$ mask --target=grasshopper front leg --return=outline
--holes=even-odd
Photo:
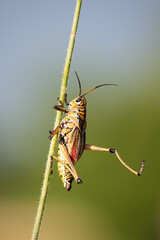
[[[57,105],[55,105],[52,107],[56,110],[63,112],[67,114],[69,112],[63,108],[64,106],[62,102],[58,96],[57,101],[60,103]],[[70,105],[69,104],[67,101],[67,94],[65,94],[65,101],[66,105]]]
[[[142,161],[142,164],[139,172],[136,171],[131,168],[125,163],[124,162],[119,155],[116,149],[110,148],[106,148],[98,147],[93,145],[85,144],[85,150],[89,150],[102,151],[113,153],[117,154],[116,155],[116,156],[121,163],[122,164],[130,171],[136,175],[139,176],[141,175],[144,167],[144,164],[145,160]]]

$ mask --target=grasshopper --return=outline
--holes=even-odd
[[[53,131],[49,131],[50,134],[49,139],[53,138],[55,134],[58,134],[59,143],[58,150],[58,157],[54,156],[51,156],[51,165],[50,163],[51,171],[51,175],[53,171],[52,163],[53,165],[53,159],[58,160],[58,171],[63,183],[65,188],[69,191],[71,189],[73,178],[79,184],[83,183],[81,179],[78,175],[76,170],[74,166],[81,156],[84,150],[89,150],[102,151],[107,152],[114,153],[120,162],[130,171],[136,175],[140,176],[143,170],[145,160],[142,161],[142,164],[139,172],[136,171],[129,167],[121,158],[116,149],[112,148],[104,148],[91,145],[85,143],[86,133],[86,100],[85,95],[97,88],[104,86],[112,85],[113,86],[117,86],[117,84],[103,84],[92,88],[83,94],[81,94],[81,85],[80,80],[76,72],[75,72],[79,85],[79,96],[71,101],[69,104],[67,101],[67,93],[65,96],[65,103],[68,107],[68,110],[65,110],[62,103],[58,97],[59,104],[52,107],[55,109],[62,112],[66,114],[64,118],[60,123],[60,125],[56,127]]]

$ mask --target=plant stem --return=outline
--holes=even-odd
[[[41,192],[37,213],[33,230],[32,237],[31,239],[34,240],[38,239],[38,237],[40,229],[42,219],[46,201],[49,183],[50,177],[50,167],[51,155],[54,155],[58,137],[57,138],[57,134],[52,138],[50,145],[47,162],[46,163],[46,167],[44,175],[44,178],[42,187]],[[62,79],[61,89],[60,94],[60,100],[64,103],[65,96],[67,83],[69,72],[72,55],[74,46],[77,29],[79,18],[80,11],[82,2],[82,0],[77,0],[74,16],[73,21],[71,33],[67,52],[64,68]],[[56,118],[55,120],[54,129],[59,125],[61,120],[62,112],[58,111],[57,112]]]

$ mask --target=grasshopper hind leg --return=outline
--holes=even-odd
[[[122,159],[118,153],[119,152],[115,149],[113,148],[106,148],[98,147],[93,145],[85,144],[85,150],[89,150],[102,151],[113,153],[115,153],[115,154],[117,158],[121,163],[123,165],[130,171],[134,174],[138,176],[140,176],[141,175],[144,168],[144,164],[145,160],[142,161],[142,164],[140,169],[139,172],[134,170],[127,165]]]

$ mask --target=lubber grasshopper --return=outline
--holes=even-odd
[[[79,184],[83,182],[78,175],[74,166],[74,164],[78,161],[82,154],[84,150],[88,150],[103,151],[113,153],[115,153],[119,161],[129,170],[136,175],[140,176],[143,170],[145,160],[142,161],[141,168],[139,172],[135,171],[126,164],[123,161],[119,155],[116,149],[112,148],[104,148],[91,145],[85,143],[86,127],[86,100],[84,96],[93,90],[100,87],[110,85],[117,86],[117,84],[105,84],[99,85],[89,90],[83,94],[81,94],[81,84],[78,76],[76,72],[75,72],[78,80],[80,92],[78,97],[73,100],[69,103],[67,101],[67,94],[65,98],[65,103],[68,107],[68,110],[64,110],[62,102],[58,98],[59,104],[52,107],[55,109],[63,112],[67,115],[61,122],[59,126],[58,126],[52,131],[50,133],[49,139],[52,139],[55,134],[59,134],[59,138],[58,157],[54,156],[51,156],[51,174],[53,171],[52,164],[54,159],[58,161],[58,168],[59,174],[61,178],[65,188],[69,191],[70,190],[73,179]]]

